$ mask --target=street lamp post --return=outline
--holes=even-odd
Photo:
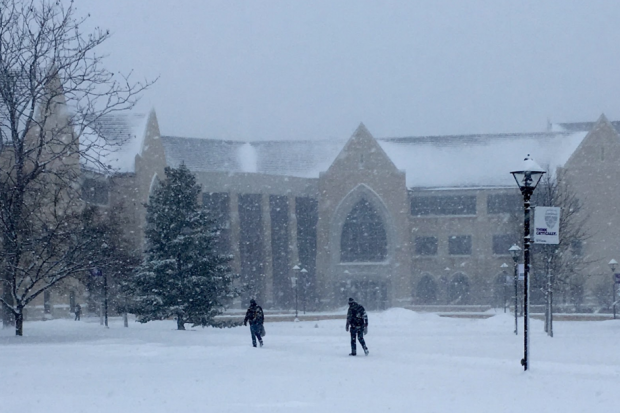
[[[306,306],[307,286],[308,286],[307,281],[307,275],[308,271],[304,268],[303,267],[300,271],[301,275],[301,279],[303,288],[303,312],[305,315],[306,311]]]
[[[295,292],[295,320],[299,319],[298,318],[298,294],[297,283],[298,279],[297,274],[301,269],[300,265],[296,265],[292,268],[294,271],[294,275],[290,277],[292,284],[292,286]]]
[[[515,325],[515,329],[514,331],[515,335],[518,335],[518,262],[521,250],[521,248],[515,244],[509,249],[509,251],[514,263],[514,307]]]
[[[506,297],[506,288],[507,284],[506,275],[506,268],[510,267],[505,263],[501,263],[503,264],[499,267],[502,269],[503,283],[503,303],[504,313],[506,313],[507,302]]]
[[[614,259],[612,259],[609,263],[610,268],[612,272],[612,302],[613,314],[613,318],[616,319],[616,292],[617,288],[616,284],[615,273],[618,262]]]
[[[105,326],[107,329],[108,325],[108,293],[107,276],[107,272],[103,274],[104,280],[104,308]]]
[[[297,321],[298,315],[298,303],[297,284],[297,277],[293,276],[292,275],[291,280],[293,288],[295,291],[295,318]]]
[[[524,209],[524,246],[523,250],[524,264],[524,356],[521,363],[525,370],[528,370],[528,358],[529,336],[528,326],[529,322],[529,282],[530,248],[531,243],[530,230],[530,214],[531,210],[530,203],[531,196],[545,172],[529,155],[524,160],[522,167],[518,170],[511,172],[523,195]]]

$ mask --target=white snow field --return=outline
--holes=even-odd
[[[113,319],[109,329],[102,328],[96,320],[80,321],[61,320],[25,323],[25,337],[15,337],[9,328],[0,332],[0,411],[25,413],[132,412],[310,412],[314,413],[337,412],[437,412],[446,413],[469,412],[555,412],[618,412],[620,408],[620,320],[555,322],[555,338],[546,337],[541,321],[531,320],[531,369],[525,373],[519,363],[523,353],[522,318],[519,322],[520,336],[513,334],[514,319],[509,314],[499,313],[488,319],[457,319],[417,313],[402,309],[393,309],[383,312],[370,312],[369,356],[349,357],[349,337],[342,320],[266,323],[265,348],[252,348],[248,327],[228,329],[199,328],[176,332],[175,320],[144,324],[132,323],[125,329],[120,319]]]

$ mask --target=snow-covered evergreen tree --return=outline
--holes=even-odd
[[[194,177],[184,164],[177,168],[166,167],[166,179],[151,195],[147,209],[145,234],[147,247],[145,258],[127,287],[133,298],[130,310],[140,322],[176,317],[178,329],[183,331],[185,322],[204,326],[213,323],[213,317],[222,312],[227,301],[238,295],[233,285],[234,276],[229,265],[230,256],[216,253],[215,245],[218,240],[219,230],[215,222],[197,201],[201,190]]]

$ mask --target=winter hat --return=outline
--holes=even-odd
[[[256,305],[256,301],[253,299],[251,299],[250,302],[251,305]]]
[[[348,302],[350,303],[348,304],[351,304],[355,302],[356,301],[352,298],[349,298]]]

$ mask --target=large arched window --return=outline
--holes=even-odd
[[[341,254],[340,258],[341,262],[373,262],[384,261],[387,256],[387,237],[383,222],[374,207],[366,200],[366,199],[362,199],[356,203],[347,217],[342,230],[341,241]]]

